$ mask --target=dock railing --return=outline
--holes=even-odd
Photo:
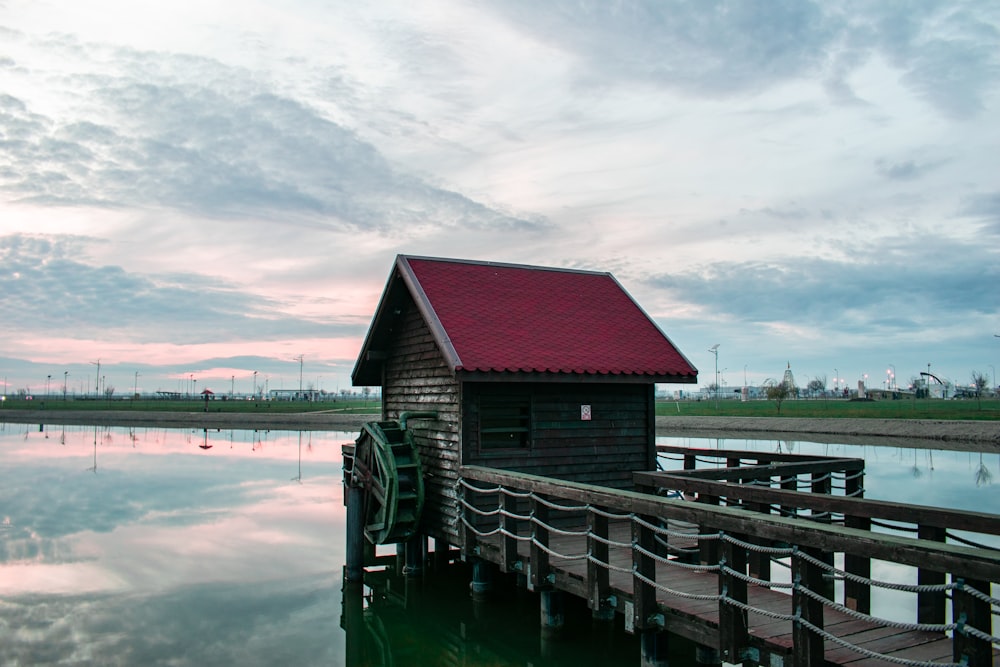
[[[860,459],[816,459],[817,467],[794,465],[802,462],[800,455],[789,455],[660,446],[657,452],[683,464],[683,470],[669,470],[653,473],[635,473],[634,477],[638,490],[659,494],[676,493],[705,502],[735,506],[766,514],[777,514],[867,530],[896,533],[938,542],[958,544],[1000,552],[1000,548],[986,543],[1000,535],[1000,515],[875,500],[864,500],[864,462]],[[946,573],[925,566],[918,567],[916,583],[923,587],[917,594],[917,622],[931,624],[944,624],[947,614],[947,595],[939,586],[946,583]],[[848,575],[844,582],[843,604],[854,610],[869,613],[871,608],[871,587],[866,581],[871,575],[871,558],[866,555],[844,554],[844,568]],[[757,576],[762,576],[769,562],[761,560]],[[828,562],[833,562],[831,553],[826,555]],[[698,464],[709,466],[699,469]]]
[[[766,489],[691,476],[682,479],[701,496],[720,498],[718,502],[696,502],[644,492],[612,489],[489,468],[462,466],[458,487],[462,509],[462,553],[469,559],[481,558],[525,575],[530,588],[563,590],[587,599],[592,610],[623,612],[628,630],[642,632],[668,629],[719,651],[725,661],[758,664],[788,664],[813,667],[867,658],[883,664],[992,667],[994,652],[1000,641],[992,629],[1000,602],[992,593],[992,583],[1000,581],[1000,552],[980,547],[878,532],[845,521],[845,525],[753,510],[752,505],[803,508],[801,495],[821,498],[821,503],[871,501],[778,489],[780,498],[753,495]],[[878,618],[858,606],[833,601],[831,582],[838,580],[870,589],[885,588],[914,594],[933,593],[951,601],[950,618],[935,622]],[[880,581],[831,565],[830,554],[911,566],[919,571],[945,573],[951,580],[936,584],[902,581]],[[879,629],[894,636],[896,649],[879,652],[880,642],[856,641],[860,629]],[[781,579],[751,566],[762,557],[789,565],[790,575]],[[651,490],[679,484],[655,473],[637,473],[637,480]],[[845,516],[890,517],[888,507],[866,513],[853,506]],[[944,517],[925,507],[924,519],[938,525]],[[812,504],[807,509],[831,513],[845,509]]]

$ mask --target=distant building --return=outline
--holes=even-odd
[[[279,401],[308,401],[313,402],[322,400],[322,395],[320,391],[311,389],[305,389],[301,390],[293,389],[270,389],[269,394],[270,400]]]
[[[791,393],[795,393],[798,387],[797,386],[792,372],[790,369],[790,362],[787,362],[787,366],[783,376],[782,383],[789,391]]]

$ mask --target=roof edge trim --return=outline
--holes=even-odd
[[[418,310],[424,319],[450,370],[454,373],[462,364],[461,360],[421,285],[408,261],[411,257],[404,255],[398,255],[396,259],[396,267],[402,279],[411,293]]]

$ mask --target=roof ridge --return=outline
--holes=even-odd
[[[402,258],[408,261],[412,260],[471,265],[478,266],[490,266],[499,268],[520,269],[536,271],[544,271],[572,273],[601,276],[612,276],[612,272],[568,267],[558,267],[486,260],[480,260],[457,258],[448,258],[442,257],[399,254],[396,259]]]

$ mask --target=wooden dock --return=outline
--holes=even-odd
[[[893,665],[962,665],[988,667],[1000,665],[994,623],[1000,604],[992,594],[992,584],[1000,580],[1000,551],[971,541],[969,535],[1000,536],[1000,516],[863,500],[860,480],[863,463],[855,459],[800,459],[788,456],[684,449],[683,456],[725,457],[725,467],[697,471],[692,458],[677,472],[635,473],[638,492],[615,490],[480,467],[462,467],[463,556],[523,574],[529,589],[560,592],[585,598],[595,614],[624,614],[626,628],[637,633],[675,632],[713,650],[726,662],[774,666],[850,665],[858,667]],[[882,619],[870,615],[872,590],[883,586],[917,597],[913,619]],[[873,560],[916,567],[915,582],[879,582],[870,578]],[[842,496],[832,493],[835,476],[840,475]]]

